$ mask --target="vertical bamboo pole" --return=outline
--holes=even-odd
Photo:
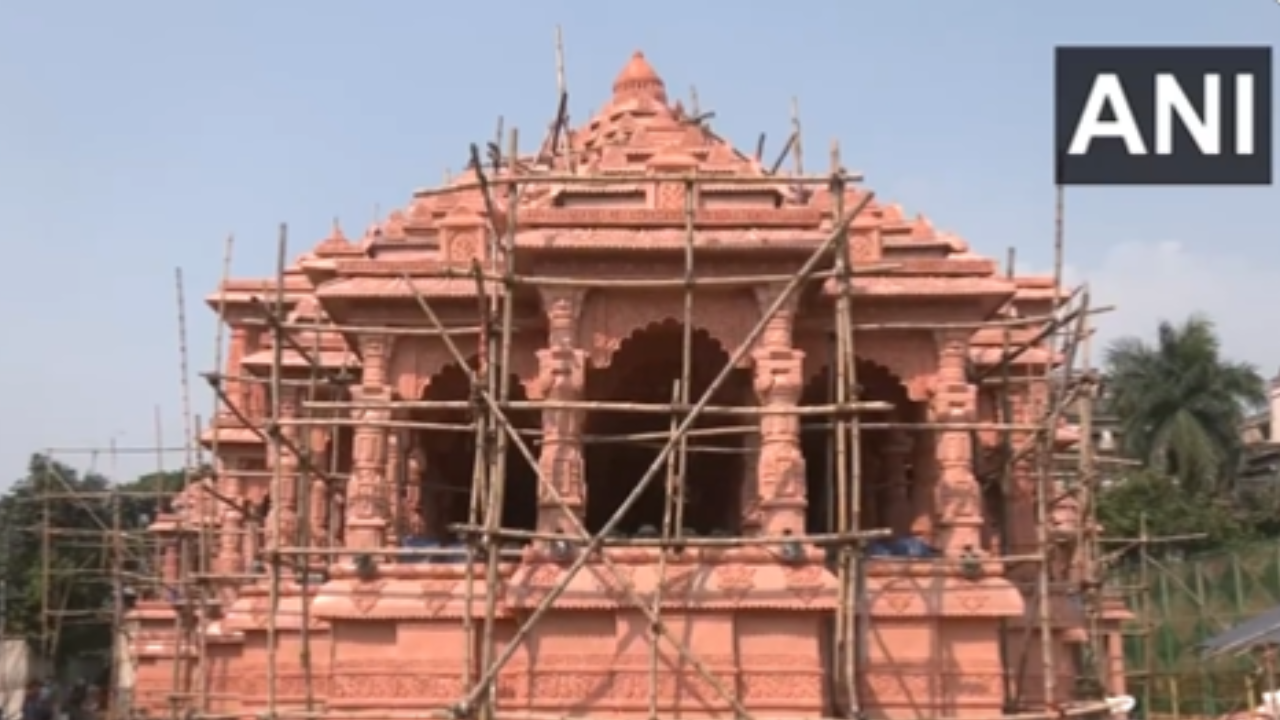
[[[692,383],[694,317],[696,216],[698,183],[693,175],[685,182],[684,211],[683,276],[685,280],[682,295],[682,309],[681,374],[678,386],[679,392],[676,398],[681,407],[687,407],[691,399]],[[676,480],[673,486],[676,496],[667,499],[675,505],[674,530],[677,537],[683,533],[688,463],[689,458],[687,433],[677,436],[675,452],[669,462],[674,463]],[[652,641],[657,645],[656,634]]]
[[[1077,396],[1078,422],[1080,439],[1077,457],[1077,501],[1080,509],[1076,542],[1082,589],[1084,593],[1088,640],[1093,666],[1091,673],[1103,689],[1107,688],[1109,672],[1100,629],[1100,617],[1102,610],[1102,570],[1098,563],[1096,484],[1098,480],[1094,443],[1094,404],[1097,386],[1093,378],[1092,353],[1092,328],[1088,318],[1091,305],[1091,293],[1086,289],[1082,295],[1080,320],[1081,336],[1081,377],[1086,386]]]
[[[659,549],[657,573],[657,580],[652,599],[652,609],[655,616],[661,617],[668,560],[675,516],[674,510],[679,501],[678,485],[681,481],[676,464],[676,457],[668,460],[664,490],[664,506],[662,522],[662,533],[663,545]],[[659,667],[660,649],[658,628],[654,627],[649,634],[649,720],[659,720]],[[673,406],[681,400],[683,390],[681,381],[673,382],[671,398]],[[669,425],[673,438],[678,425],[677,414],[673,411]]]
[[[52,565],[52,535],[51,531],[52,515],[49,493],[50,477],[53,472],[54,455],[52,450],[47,450],[40,484],[41,500],[41,510],[40,537],[41,577],[40,597],[41,661],[48,664],[51,669],[56,669],[55,656],[56,648],[52,647],[51,639],[53,631],[51,624],[51,586],[54,581]]]
[[[280,456],[284,451],[279,423],[282,405],[282,373],[284,338],[282,313],[285,299],[284,277],[287,258],[287,225],[281,223],[278,233],[274,302],[271,309],[276,321],[271,323],[273,338],[272,359],[270,375],[270,415],[269,428],[270,456],[272,460],[272,524],[268,566],[269,584],[269,612],[267,622],[267,700],[266,720],[275,720],[277,713],[278,648],[279,644],[277,617],[279,611],[281,588],[281,562],[279,548],[287,544],[281,537],[281,489],[284,481]]]
[[[1014,470],[1016,451],[1012,431],[1006,427],[1001,433],[1001,447],[1003,458],[1001,477],[1001,500],[999,507],[1000,554],[1005,555],[1011,554],[1008,519],[1010,514],[1008,505],[1016,492]],[[1014,713],[1016,704],[1014,682],[1011,663],[1011,649],[1009,645],[1010,622],[1002,617],[999,622],[1000,640],[999,648],[1002,676],[1003,712]],[[1007,424],[1015,422],[1011,391],[1012,387],[1011,368],[1009,361],[1012,347],[1012,330],[1007,324],[1002,330],[1000,412],[1001,420]],[[1016,247],[1009,247],[1007,251],[1005,274],[1006,280],[1012,283],[1016,275]],[[1011,300],[1009,308],[1016,310]]]
[[[225,240],[218,294],[215,328],[213,371],[219,379],[217,387],[221,388],[221,376],[226,371],[223,367],[227,301],[226,289],[230,276],[234,245],[234,235],[228,234]],[[212,399],[211,420],[209,424],[211,439],[210,451],[213,489],[220,493],[223,470],[220,453],[220,437],[221,396],[215,392]],[[210,686],[212,679],[212,669],[206,664],[201,675],[201,700],[198,712],[205,713],[210,712],[209,703]],[[220,520],[227,509],[222,507],[216,514],[216,526],[220,533],[228,530]],[[206,542],[202,544],[202,563],[208,568],[208,557],[213,551]],[[202,617],[207,621],[208,609],[207,605],[202,608]],[[202,635],[207,635],[207,623],[201,627]],[[208,586],[202,584],[202,599]],[[202,655],[207,651],[207,641]],[[239,367],[231,371],[239,373]],[[238,494],[234,499],[239,502]],[[207,583],[207,579],[200,582]]]
[[[860,558],[863,546],[840,545],[838,573],[840,597],[837,620],[843,683],[845,687],[848,717],[857,717],[861,711],[857,674],[860,663],[861,620],[864,608]],[[837,533],[856,533],[861,527],[862,484],[861,431],[858,416],[841,411],[835,421],[836,442]],[[836,367],[836,403],[843,406],[850,402],[856,393],[857,379],[857,363],[855,333],[852,326],[850,251],[847,227],[839,232],[834,248],[834,265],[838,286],[836,313],[837,358]],[[844,215],[846,185],[842,174],[839,146],[833,143],[831,154],[831,190],[836,218]]]
[[[313,656],[311,632],[311,572],[317,562],[327,562],[324,556],[317,557],[305,555],[294,559],[294,567],[302,566],[298,578],[301,596],[300,610],[299,664],[303,675],[304,706],[307,713],[315,711]],[[296,489],[294,495],[298,500],[299,537],[298,546],[310,549],[318,530],[311,525],[312,481],[317,471],[313,462],[314,452],[311,427],[294,439],[299,443],[304,459],[299,465],[302,471],[295,475]],[[319,319],[315,317],[311,334],[312,342],[307,392],[308,400],[313,402],[319,399],[321,345],[320,340],[321,331]]]
[[[188,636],[188,647],[194,646],[196,657],[191,669],[196,673],[197,692],[196,707],[199,712],[208,712],[207,624],[208,609],[204,591],[207,573],[208,531],[205,509],[209,496],[201,491],[189,499],[194,503],[196,540],[195,571],[198,579],[191,583],[188,573],[192,563],[187,556],[191,548],[185,548],[181,562],[185,563],[186,573],[179,576],[183,590],[183,607],[187,614],[184,629],[187,634],[196,633],[192,644]],[[180,267],[175,269],[175,279],[179,349],[179,372],[184,430],[184,489],[189,488],[193,480],[204,482],[202,450],[198,442],[200,431],[199,419],[192,414],[190,386],[188,340],[186,316],[184,275]],[[179,528],[185,538],[187,528],[181,519]],[[191,679],[187,678],[183,692],[189,692]]]
[[[507,158],[507,171],[512,181],[506,184],[506,225],[501,238],[492,233],[490,244],[491,272],[503,272],[504,282],[491,293],[490,318],[501,312],[501,327],[498,336],[487,330],[489,349],[488,393],[498,396],[499,407],[504,407],[510,398],[511,386],[510,360],[514,319],[514,259],[519,187],[516,181],[519,136],[516,127],[509,131]],[[500,560],[500,531],[505,500],[508,435],[502,431],[493,413],[485,411],[486,447],[491,443],[490,478],[485,537],[486,577],[486,602],[482,652],[486,668],[490,661],[495,639],[497,606],[498,568]],[[497,711],[495,686],[491,685],[482,704],[491,719]]]
[[[1141,620],[1144,672],[1145,677],[1143,685],[1141,710],[1144,717],[1152,717],[1153,684],[1156,680],[1155,649],[1153,626],[1152,587],[1151,583],[1148,550],[1149,537],[1146,512],[1142,512],[1139,516],[1139,582],[1141,597]]]
[[[1041,556],[1038,568],[1038,603],[1044,702],[1051,706],[1057,702],[1057,676],[1054,647],[1054,637],[1051,614],[1052,610],[1049,524],[1050,520],[1049,497],[1053,491],[1052,482],[1053,456],[1056,428],[1051,426],[1044,427],[1040,435],[1036,496],[1037,542]],[[1062,279],[1064,252],[1064,188],[1060,185],[1055,190],[1053,303],[1055,327],[1062,310]],[[1062,394],[1055,384],[1051,364],[1046,364],[1045,382],[1050,386],[1049,396],[1052,409],[1062,401]],[[1055,421],[1059,414],[1051,409],[1046,415],[1046,422]],[[1055,348],[1055,343],[1049,342],[1050,348]]]

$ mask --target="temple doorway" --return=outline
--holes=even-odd
[[[404,451],[405,495],[402,499],[414,537],[437,542],[459,541],[449,526],[468,522],[473,499],[483,506],[484,498],[473,498],[474,479],[477,471],[475,432],[471,430],[423,429],[409,433]],[[502,527],[532,531],[537,524],[536,472],[509,441],[505,459],[505,486],[501,517]],[[472,396],[468,374],[452,362],[434,376],[422,396],[423,400],[450,402],[466,401]],[[474,418],[470,408],[416,410],[412,419],[426,423],[464,425]],[[539,425],[539,413],[528,410],[508,410],[504,413],[524,438]],[[526,397],[518,378],[511,377],[510,400],[523,401]]]
[[[910,457],[903,445],[904,430],[864,429],[860,432],[859,452],[861,485],[861,528],[890,527],[900,521],[898,513],[907,511],[894,503],[910,502],[909,489],[903,481],[911,476]],[[840,494],[837,488],[835,429],[831,418],[825,415],[803,416],[801,447],[805,458],[808,505],[806,513],[806,532],[811,533],[836,532]],[[895,412],[873,416],[878,421],[898,417],[907,417],[915,408],[900,380],[881,365],[858,358],[856,371],[861,400],[893,403]],[[800,403],[803,407],[833,403],[836,393],[834,372],[828,365],[811,378],[804,388]],[[894,462],[903,463],[896,469],[892,466]],[[896,458],[889,457],[893,452],[900,453]]]
[[[591,532],[599,531],[626,499],[658,455],[671,427],[670,415],[660,412],[589,411],[584,427],[587,443],[584,454],[587,490],[586,525]],[[741,523],[741,491],[745,468],[745,434],[739,433],[690,437],[681,527],[689,534],[739,534]],[[672,401],[674,387],[681,377],[683,324],[669,320],[639,330],[621,344],[608,368],[587,371],[586,392],[588,399],[663,405]],[[730,359],[724,348],[703,329],[692,332],[689,398],[695,404]],[[653,534],[662,528],[666,499],[664,466],[616,529],[622,534]],[[716,405],[754,405],[750,371],[737,368],[720,388],[711,402]],[[749,416],[729,417],[701,416],[693,427],[703,429],[740,424],[756,427],[757,419]],[[643,439],[624,439],[642,433]]]

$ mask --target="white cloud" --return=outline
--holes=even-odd
[[[1213,253],[1213,247],[1190,248],[1178,242],[1155,243],[1124,243],[1109,250],[1097,265],[1072,268],[1067,273],[1071,278],[1089,283],[1094,305],[1113,305],[1117,309],[1096,319],[1101,347],[1114,338],[1130,335],[1151,339],[1160,320],[1178,321],[1195,312],[1204,313],[1216,323],[1227,357],[1254,363],[1267,378],[1275,374],[1280,364],[1280,329],[1270,321],[1273,298],[1280,297],[1280,266],[1239,255]]]

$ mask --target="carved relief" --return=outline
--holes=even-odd
[[[823,588],[824,568],[820,565],[807,565],[803,566],[786,568],[787,588],[804,606],[810,605],[821,595]]]
[[[428,617],[438,617],[451,600],[453,592],[459,583],[453,579],[428,580],[422,584],[423,597]]]
[[[595,571],[600,592],[614,602],[621,604],[628,601],[627,587],[634,588],[636,567],[615,564],[614,571],[602,566]]]
[[[676,566],[667,568],[666,575],[662,580],[663,596],[664,601],[675,602],[686,601],[692,591],[697,569],[693,566]]]
[[[755,568],[740,564],[720,566],[715,570],[716,587],[727,597],[736,602],[741,602],[751,591],[755,586],[754,576],[756,572]]]
[[[353,605],[363,614],[369,614],[382,598],[382,591],[387,582],[383,581],[374,581],[372,582],[354,582],[351,587],[351,597]]]
[[[484,258],[484,254],[481,244],[483,240],[480,233],[475,231],[461,231],[455,233],[451,233],[448,242],[448,261],[454,265],[470,265],[473,260]]]

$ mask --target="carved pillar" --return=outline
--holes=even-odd
[[[760,434],[743,434],[744,451],[743,474],[741,481],[741,533],[746,536],[755,535],[762,531],[757,478],[761,446]]]
[[[409,536],[416,537],[426,536],[426,528],[423,503],[423,487],[426,458],[425,453],[414,438],[407,454],[406,465],[406,493],[405,502],[407,518],[406,531]]]
[[[583,465],[581,436],[585,410],[550,407],[543,410],[542,417],[543,440],[539,460],[539,470],[542,478],[552,485],[564,502],[563,508],[540,483],[538,497],[538,531],[543,532],[570,531],[571,526],[565,517],[566,509],[581,521],[584,517],[586,504],[585,469]],[[577,348],[577,324],[583,300],[583,292],[561,289],[548,289],[541,293],[548,320],[548,348],[538,351],[539,381],[544,398],[551,402],[574,402],[582,399],[587,353]]]
[[[965,551],[980,552],[983,519],[981,491],[972,470],[973,451],[971,431],[965,427],[944,428],[937,432],[936,453],[939,474],[935,494],[935,509],[937,516],[937,544],[945,555],[957,555]],[[969,332],[938,332],[939,356],[936,389],[932,408],[935,423],[972,423],[976,417],[977,399],[976,388],[967,382]]]
[[[267,524],[268,544],[273,547],[283,547],[296,545],[298,525],[298,494],[300,459],[294,450],[298,445],[299,427],[291,422],[298,416],[298,393],[296,388],[284,387],[279,405],[280,432],[283,440],[276,450],[273,446],[271,460],[272,464],[271,512],[279,519],[269,518]],[[279,536],[274,535],[278,527]]]
[[[760,416],[760,445],[756,482],[759,501],[761,531],[768,535],[779,535],[787,531],[796,534],[804,534],[807,497],[804,458],[800,448],[800,415],[784,413],[766,413]],[[760,406],[767,409],[784,410],[797,407],[804,383],[803,370],[804,353],[792,347],[793,318],[796,307],[795,295],[768,319],[757,348],[752,354],[754,361],[754,386]],[[775,301],[781,285],[757,289],[757,300],[763,313]]]
[[[241,414],[252,417],[254,411],[252,398],[253,384],[244,382],[239,378],[244,372],[242,365],[244,358],[257,350],[259,332],[253,331],[243,326],[231,324],[230,341],[225,366],[221,369],[225,376],[222,387],[228,401]],[[240,420],[224,402],[219,407],[217,425],[240,425]]]
[[[161,574],[162,588],[166,599],[173,599],[177,597],[176,593],[179,585],[180,575],[180,555],[181,547],[180,538],[176,531],[170,531],[163,535],[160,542],[161,550]]]
[[[1025,554],[1037,551],[1036,487],[1037,483],[1036,452],[1019,452],[1036,441],[1035,433],[1024,431],[1016,431],[1011,434],[1011,450],[1015,458],[1012,467],[1012,491],[1005,499],[1005,528],[1009,550],[1015,554]],[[1015,423],[1033,424],[1043,419],[1044,398],[1039,391],[1047,388],[1038,384],[1030,387],[1025,385],[1011,388],[1012,418]],[[1028,566],[1028,577],[1034,575]]]
[[[883,506],[884,511],[883,516],[885,522],[892,530],[895,536],[904,536],[910,534],[914,512],[912,507],[911,486],[907,471],[910,454],[913,448],[912,440],[905,430],[895,429],[888,431],[885,443],[881,447],[881,464],[885,486]]]
[[[226,376],[222,383],[222,388],[229,402],[220,403],[216,425],[232,424],[239,423],[235,415],[226,405],[233,404],[239,413],[247,413],[248,409],[247,398],[241,396],[245,385],[238,377],[242,372],[241,362],[247,352],[248,331],[242,326],[232,325],[225,367],[220,369]]]
[[[391,415],[389,409],[373,407],[358,407],[354,414],[358,422],[353,433],[352,477],[348,484],[345,526],[345,538],[347,546],[357,550],[369,550],[384,547],[387,522],[387,480],[385,476],[387,444],[387,421]],[[361,385],[353,390],[354,399],[361,402],[390,402],[391,394],[387,381],[387,369],[393,338],[374,335],[361,337],[362,374]]]
[[[403,485],[400,434],[393,430],[388,432],[386,444],[386,461],[384,473],[386,488],[386,497],[390,500],[387,512],[389,522],[385,541],[388,546],[399,546],[406,533],[404,525],[405,515],[405,506],[403,502]]]
[[[246,564],[243,553],[244,515],[240,506],[242,499],[241,479],[239,475],[243,461],[238,459],[217,458],[218,493],[231,502],[222,504],[221,509],[221,522],[217,563],[220,572],[230,575],[242,573]]]
[[[323,475],[318,472],[309,472],[310,482],[307,513],[311,545],[315,547],[325,547],[328,543],[329,528],[328,507],[329,502],[328,485]],[[322,468],[327,465],[317,454],[312,453],[311,468]],[[323,445],[313,445],[313,447],[323,447]]]

